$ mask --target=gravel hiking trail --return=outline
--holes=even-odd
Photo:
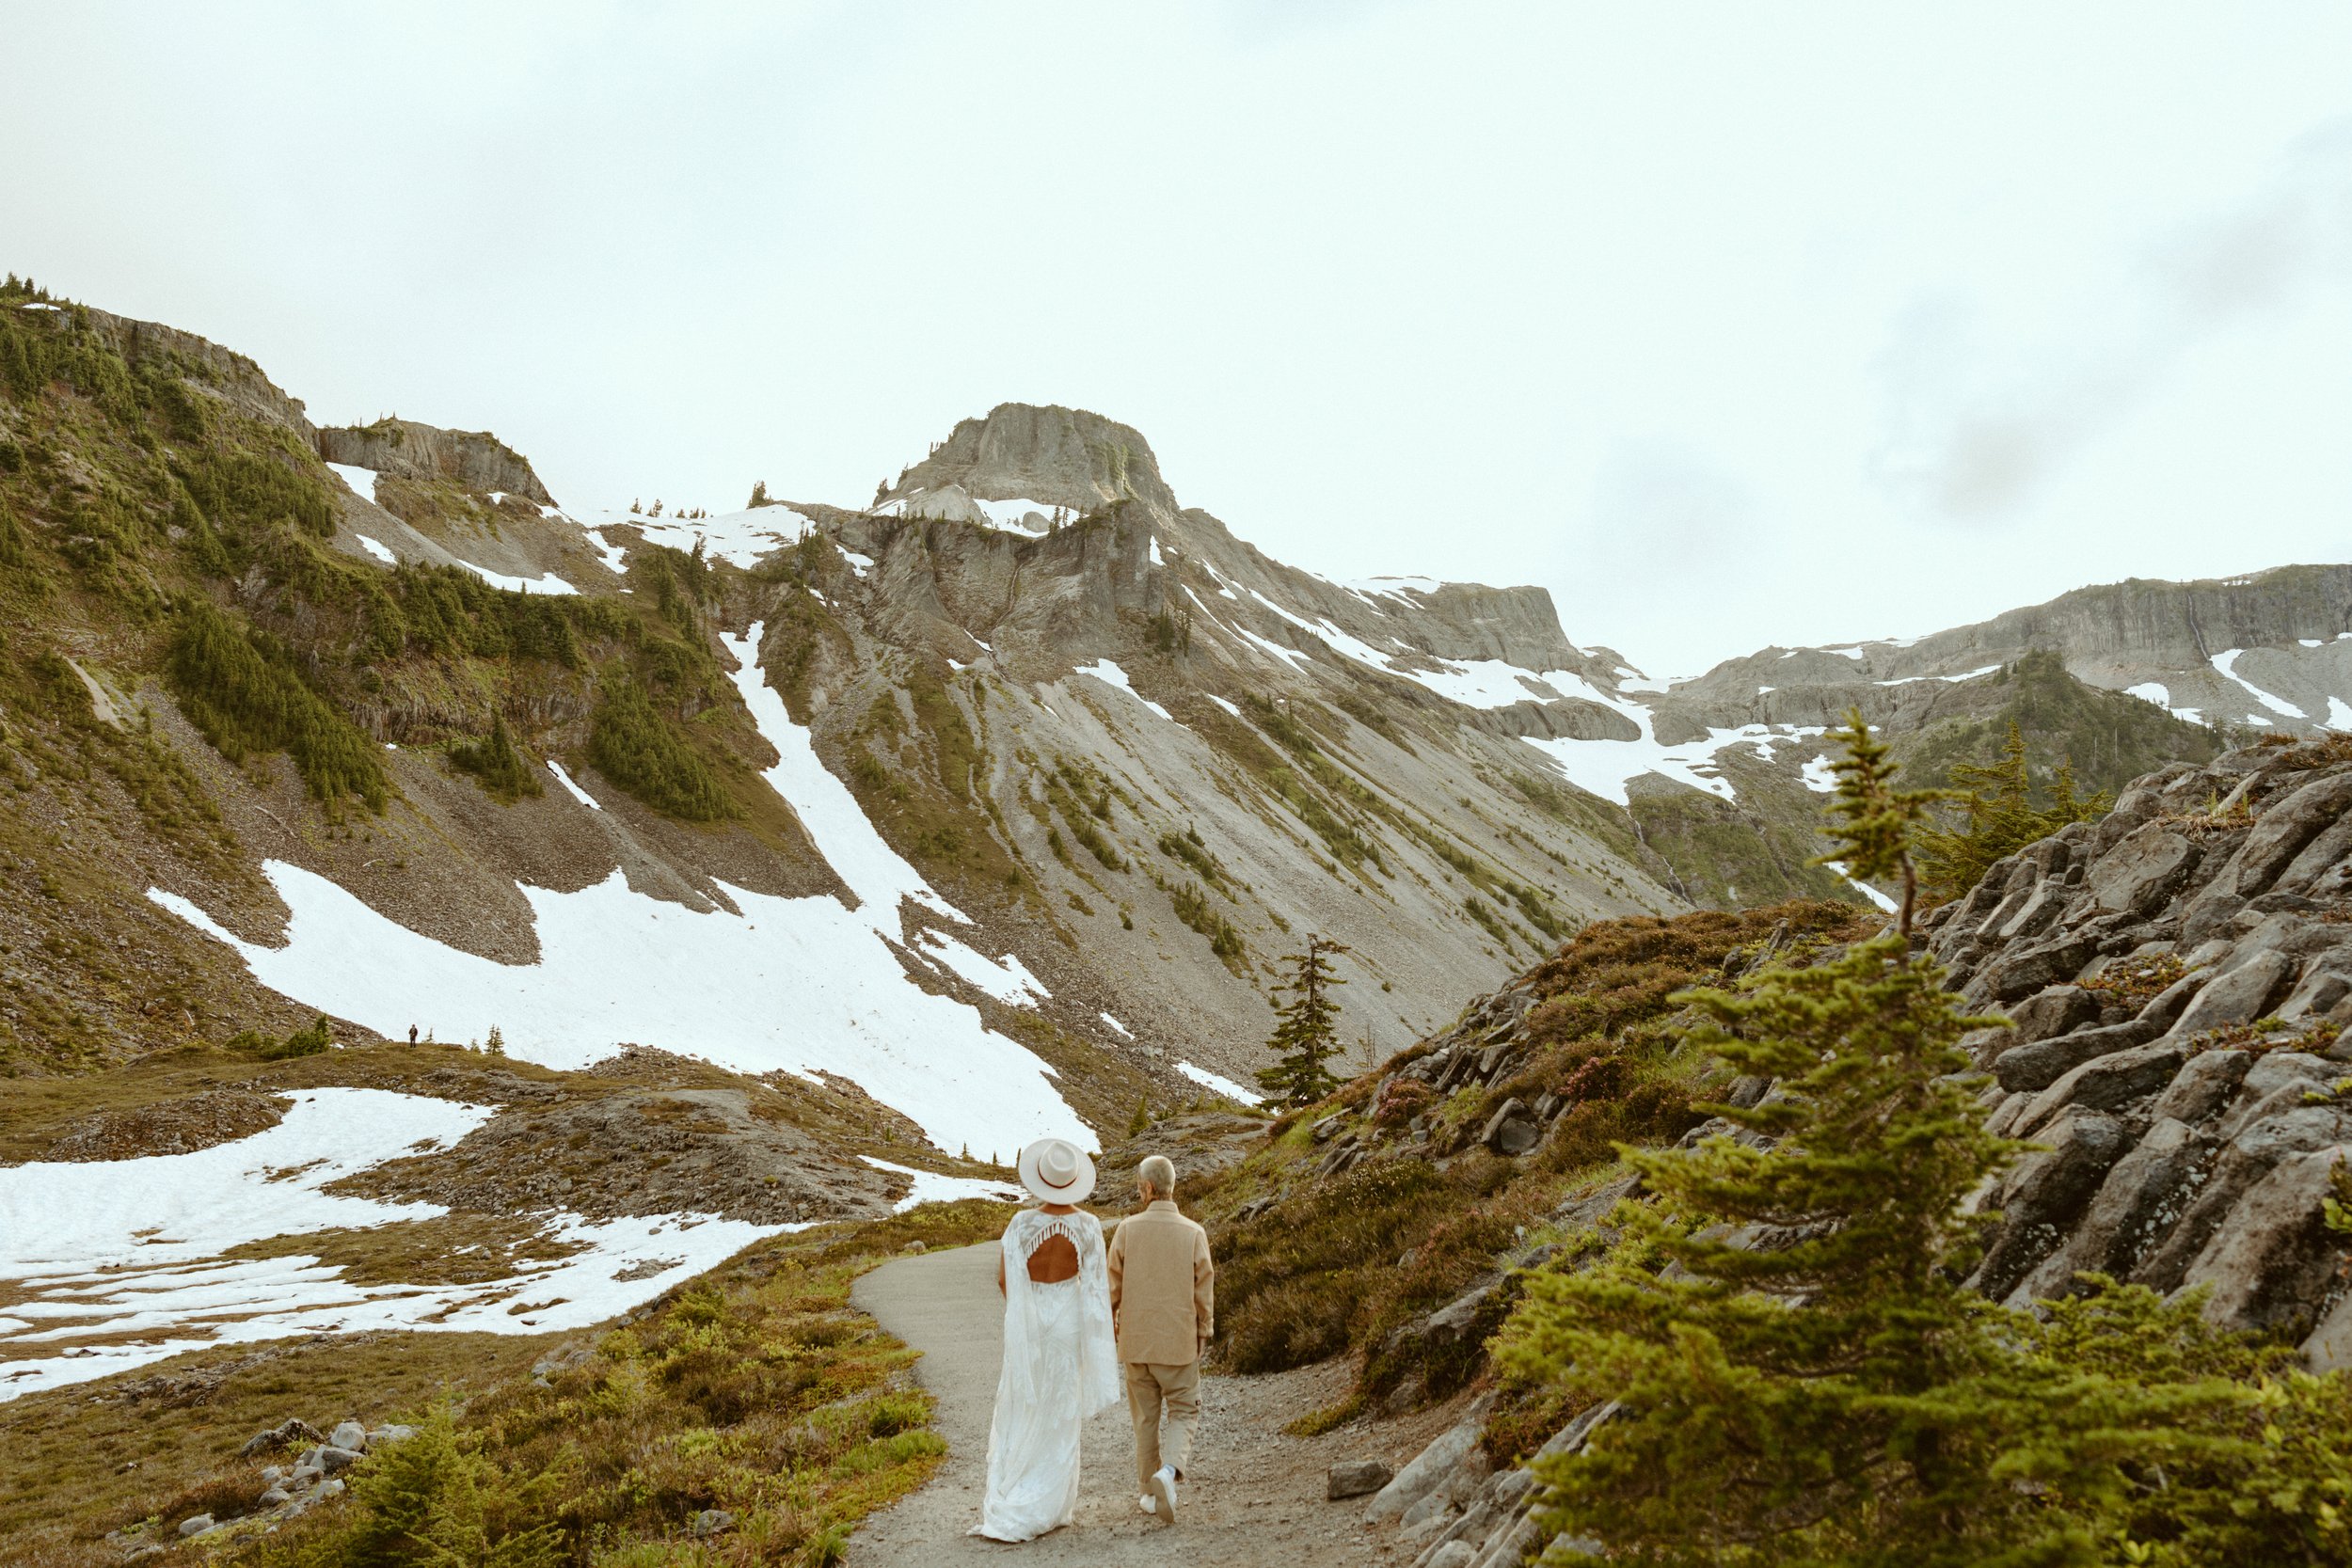
[[[1132,1433],[1124,1400],[1089,1420],[1083,1436],[1082,1491],[1073,1524],[1033,1542],[1013,1545],[971,1536],[984,1491],[988,1434],[1000,1363],[1002,1305],[993,1283],[998,1246],[993,1243],[893,1259],[860,1278],[851,1303],[921,1354],[916,1376],[937,1401],[936,1427],[949,1446],[946,1462],[928,1485],[869,1519],[850,1544],[850,1568],[946,1568],[976,1563],[1182,1565],[1185,1568],[1320,1568],[1409,1561],[1390,1532],[1361,1523],[1367,1498],[1326,1501],[1327,1468],[1342,1460],[1376,1457],[1398,1467],[1455,1417],[1443,1408],[1368,1424],[1360,1421],[1313,1439],[1283,1435],[1282,1425],[1344,1396],[1348,1370],[1339,1362],[1271,1376],[1202,1378],[1202,1420],[1175,1527],[1139,1513],[1134,1487]]]

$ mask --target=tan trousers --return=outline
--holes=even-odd
[[[1184,1477],[1199,1419],[1199,1361],[1178,1365],[1126,1363],[1125,1383],[1134,1428],[1139,1493],[1149,1495],[1152,1475],[1166,1464]],[[1167,1419],[1165,1434],[1162,1428],[1163,1409]]]

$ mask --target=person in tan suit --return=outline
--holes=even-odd
[[[1171,1524],[1176,1520],[1177,1496],[1198,1424],[1200,1363],[1214,1329],[1214,1268],[1205,1230],[1177,1210],[1173,1164],[1155,1154],[1138,1165],[1139,1195],[1146,1207],[1119,1224],[1108,1245],[1107,1269],[1119,1358],[1122,1364],[1136,1439],[1140,1508]]]

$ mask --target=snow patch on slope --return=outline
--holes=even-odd
[[[1228,1099],[1244,1105],[1255,1105],[1263,1102],[1263,1096],[1247,1089],[1236,1083],[1185,1060],[1179,1060],[1175,1066],[1181,1074]]]
[[[1121,690],[1163,719],[1172,720],[1172,715],[1162,705],[1144,697],[1136,691],[1122,668],[1111,660],[1099,658],[1093,665],[1077,668],[1074,674],[1089,676]]]
[[[244,942],[180,895],[150,888],[148,897],[236,950],[262,985],[390,1037],[416,1023],[449,1040],[481,1037],[497,1024],[516,1055],[553,1068],[578,1069],[629,1042],[658,1045],[742,1071],[835,1072],[914,1119],[938,1147],[1061,1135],[1091,1146],[1097,1141],[1052,1085],[1053,1068],[1016,1042],[990,1030],[973,1006],[926,992],[911,981],[898,956],[901,899],[912,899],[958,923],[970,924],[880,838],[843,784],[825,769],[757,666],[760,626],[724,640],[740,663],[733,678],[780,760],[763,775],[797,813],[818,848],[861,903],[853,911],[830,895],[784,899],[716,883],[735,910],[697,911],[632,892],[622,871],[573,894],[522,886],[539,942],[538,962],[509,966],[447,946],[388,919],[336,883],[298,866],[269,860],[262,868],[291,912],[282,947]],[[922,951],[1003,1000],[1043,990],[1017,960],[992,960],[939,932],[926,932]]]
[[[2310,716],[2297,707],[2255,686],[2249,681],[2234,673],[2234,666],[2247,649],[2233,648],[2212,657],[2212,665],[2217,672],[2242,688],[2274,713],[2286,718],[2308,721]]]
[[[351,465],[326,463],[326,467],[334,473],[354,492],[373,504],[376,502],[377,473],[373,470]]]
[[[520,1334],[583,1328],[654,1297],[780,1227],[695,1214],[598,1220],[551,1211],[547,1217],[555,1238],[583,1250],[499,1280],[443,1286],[353,1284],[313,1255],[229,1260],[220,1255],[245,1243],[345,1227],[361,1228],[441,1216],[444,1208],[327,1194],[329,1183],[413,1151],[453,1145],[495,1114],[487,1107],[369,1088],[326,1087],[301,1092],[279,1124],[247,1137],[189,1153],[108,1162],[40,1163],[0,1168],[0,1278],[18,1299],[0,1326],[0,1400],[111,1374],[208,1344],[240,1343],[322,1332],[382,1329]],[[126,1335],[139,1339],[82,1347],[75,1339]],[[36,1344],[57,1344],[58,1355],[20,1359]]]

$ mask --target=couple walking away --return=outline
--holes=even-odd
[[[1100,1222],[1077,1207],[1091,1194],[1096,1175],[1089,1156],[1068,1141],[1046,1138],[1025,1148],[1018,1162],[1021,1182],[1041,1204],[1015,1214],[1002,1238],[998,1283],[1005,1299],[1002,1370],[990,1436],[986,1496],[977,1534],[1005,1542],[1029,1541],[1072,1522],[1078,1496],[1081,1431],[1087,1418],[1114,1402],[1123,1383],[1134,1421],[1140,1508],[1172,1525],[1199,1415],[1199,1363],[1213,1330],[1213,1267],[1204,1230],[1176,1209],[1174,1166],[1165,1157],[1150,1156],[1137,1168],[1142,1209],[1119,1224],[1106,1249]]]

